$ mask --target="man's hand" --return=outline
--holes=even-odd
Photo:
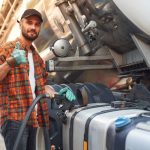
[[[54,98],[55,94],[57,94],[57,92],[55,92],[55,90],[49,85],[45,85],[45,91],[48,95],[49,93],[50,98]]]
[[[24,64],[27,63],[26,52],[25,51],[20,49],[20,43],[18,42],[17,41],[16,46],[11,55],[13,57],[11,57],[6,60],[8,64],[12,67],[14,67],[20,64]]]
[[[11,56],[15,58],[16,62],[18,65],[22,63],[27,63],[26,54],[25,56],[26,52],[25,51],[20,49],[20,43],[18,42],[17,41],[16,46],[14,50],[11,55]]]
[[[68,87],[64,87],[66,88],[62,88],[58,93],[60,95],[64,95],[67,99],[68,101],[72,101],[76,100],[76,98],[74,94],[70,88]]]

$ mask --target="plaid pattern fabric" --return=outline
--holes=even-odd
[[[1,125],[7,120],[23,120],[25,117],[27,111],[31,105],[33,101],[32,93],[29,80],[29,64],[22,64],[17,67],[11,69],[7,75],[0,83],[0,125]],[[45,92],[45,84],[47,75],[43,61],[35,50],[33,46],[31,46],[32,51],[33,55],[35,73],[36,87],[36,97],[40,94],[44,94]],[[30,120],[29,118],[28,124],[34,126],[32,127],[45,126],[49,127],[49,125],[48,106],[46,102],[42,101],[38,105],[37,115],[35,110],[31,113]],[[20,41],[21,45],[21,49],[27,50],[24,44],[22,43],[20,39],[16,39],[16,40],[5,44],[0,47],[0,64],[4,63],[4,57],[5,59],[9,57],[15,47],[17,41]],[[42,119],[43,115],[44,113],[44,119],[43,117]],[[43,112],[43,114],[40,113]]]

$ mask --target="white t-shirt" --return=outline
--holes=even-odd
[[[28,56],[29,66],[29,79],[31,87],[33,98],[34,100],[36,98],[35,91],[35,85],[36,87],[35,82],[34,69],[34,65],[32,52],[28,52]]]

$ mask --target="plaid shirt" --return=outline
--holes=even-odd
[[[22,120],[24,119],[27,112],[33,101],[33,99],[29,78],[29,64],[21,64],[17,67],[11,69],[8,73],[6,77],[1,81],[0,82],[0,125],[1,125],[7,120]],[[40,94],[44,94],[45,92],[45,84],[47,75],[43,61],[35,50],[33,46],[31,46],[31,49],[33,54],[34,68],[35,71],[36,89],[35,93],[37,97]],[[37,113],[34,109],[31,114],[30,118],[28,122],[28,125],[32,125],[34,127],[42,126],[46,126],[49,127],[48,104],[45,101],[38,103],[38,108]],[[5,44],[0,47],[0,64],[4,63],[5,59],[9,57],[15,47],[17,41],[21,42],[21,49],[23,49],[27,52],[25,45],[22,43],[20,39],[16,39],[15,41],[9,42]],[[40,110],[42,107],[42,111]],[[43,117],[44,114],[44,119]]]

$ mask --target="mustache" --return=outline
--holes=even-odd
[[[27,31],[29,32],[33,32],[37,34],[36,30],[32,29]]]

